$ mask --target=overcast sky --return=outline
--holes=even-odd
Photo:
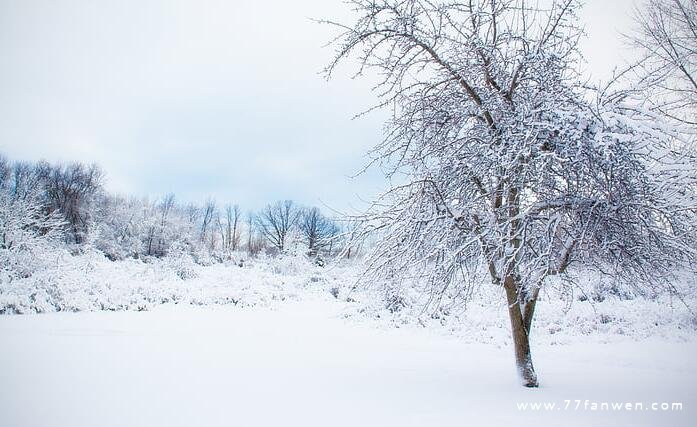
[[[173,191],[180,200],[201,201],[212,196],[222,203],[236,202],[246,209],[255,209],[272,200],[290,198],[305,204],[326,205],[343,210],[360,204],[359,197],[368,198],[384,185],[378,170],[351,180],[365,162],[364,152],[380,140],[384,116],[379,113],[355,121],[350,118],[375,102],[368,82],[339,77],[327,83],[319,74],[333,52],[323,46],[331,35],[331,29],[311,22],[310,17],[342,18],[348,16],[342,0],[193,1],[159,0],[80,1],[76,0],[0,0],[0,152],[14,160],[84,161],[98,163],[107,174],[107,188],[116,193],[155,197]],[[617,34],[630,29],[633,0],[587,0],[583,16],[589,38],[582,44],[589,72],[598,79],[605,78],[627,53]]]

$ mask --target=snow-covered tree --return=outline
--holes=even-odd
[[[225,209],[225,224],[223,236],[224,247],[228,251],[237,251],[240,243],[241,213],[239,206],[235,204],[236,205],[227,205]]]
[[[41,172],[47,206],[52,211],[57,211],[61,213],[68,224],[68,236],[72,243],[82,243],[86,239],[94,220],[93,214],[96,210],[96,205],[102,190],[103,172],[95,165],[86,166],[80,163],[72,163],[66,166],[49,166],[45,162],[36,166]]]
[[[333,240],[339,233],[339,229],[335,222],[322,214],[317,207],[303,209],[298,220],[298,227],[301,235],[308,249],[309,256],[316,256],[321,250],[329,247]]]
[[[25,163],[10,164],[4,157],[0,156],[0,274],[0,283],[7,278],[25,277],[31,275],[37,264],[45,261],[60,245],[64,236],[66,222],[58,212],[49,212],[42,196],[41,187],[37,184],[40,180],[36,169]]]
[[[145,201],[132,198],[128,199],[120,197],[106,195],[101,199],[99,219],[92,235],[91,240],[96,249],[101,250],[110,260],[120,260],[130,257],[138,258],[145,255],[144,240],[146,242],[147,226],[142,220],[143,212],[149,210],[144,206]]]
[[[697,2],[693,0],[643,0],[637,10],[635,17],[635,30],[629,40],[641,55],[640,59],[631,69],[639,78],[639,82],[633,82],[636,88],[645,92],[653,107],[669,117],[691,125],[697,125]]]
[[[286,200],[270,204],[263,208],[256,216],[256,228],[265,239],[276,249],[281,253],[286,250],[290,235],[296,226],[301,212],[291,200]]]
[[[533,366],[529,338],[538,295],[547,278],[578,268],[593,268],[637,286],[653,286],[683,264],[694,261],[693,247],[695,203],[683,180],[691,174],[672,173],[680,168],[682,160],[671,148],[675,136],[653,115],[623,93],[589,90],[577,72],[581,58],[577,43],[582,33],[577,14],[580,4],[575,0],[531,2],[516,0],[427,1],[417,0],[350,0],[357,21],[347,25],[330,21],[342,31],[337,38],[337,56],[327,69],[328,75],[349,57],[359,60],[358,74],[374,70],[379,79],[375,91],[392,113],[384,142],[373,151],[375,161],[387,166],[396,185],[374,203],[354,235],[357,240],[377,233],[380,237],[368,261],[367,278],[398,282],[406,277],[420,283],[436,304],[447,292],[460,293],[469,281],[465,271],[485,274],[489,281],[503,289],[511,325],[517,368],[525,386],[536,387],[539,383]]]
[[[207,244],[213,245],[214,238],[215,234],[214,225],[217,212],[217,208],[215,200],[209,199],[204,206],[202,210],[202,218],[200,232],[200,239],[202,243]]]

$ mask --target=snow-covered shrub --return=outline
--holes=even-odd
[[[64,252],[61,246],[65,228],[65,224],[61,216],[57,213],[47,213],[38,193],[34,191],[19,192],[20,183],[2,180],[0,187],[0,265],[2,269],[0,276],[0,286],[8,286],[13,279],[30,277],[34,272],[42,268]]]
[[[187,247],[180,243],[175,243],[170,250],[169,254],[165,259],[166,264],[181,280],[186,280],[198,277],[197,268],[197,264],[192,257]]]
[[[305,255],[296,253],[288,253],[275,256],[266,256],[259,259],[269,266],[268,267],[273,273],[281,275],[294,275],[314,269],[315,266],[311,259],[307,258]]]
[[[117,197],[104,197],[102,204],[103,215],[91,237],[94,247],[100,250],[111,260],[122,260],[129,257],[139,258],[143,253],[142,224],[134,213],[139,211],[139,201],[134,199],[128,200]]]
[[[407,301],[404,296],[402,290],[396,287],[387,287],[384,294],[385,308],[391,313],[395,313],[400,311],[408,305]]]

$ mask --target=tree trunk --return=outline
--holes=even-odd
[[[522,313],[518,296],[518,288],[514,278],[508,275],[504,281],[504,286],[507,297],[509,316],[511,323],[512,336],[514,345],[516,364],[520,378],[525,387],[537,387],[538,383],[537,376],[533,366],[528,334],[529,328],[526,328],[526,323]]]
[[[532,324],[532,320],[534,316],[535,309],[537,300],[539,295],[540,288],[538,285],[532,292],[524,306],[522,311],[523,315],[523,319],[525,330],[529,336]]]

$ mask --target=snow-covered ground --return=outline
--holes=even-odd
[[[25,278],[4,281],[0,287],[0,311],[43,314],[0,315],[0,426],[328,426],[499,425],[514,421],[517,425],[693,425],[697,410],[697,321],[691,310],[669,296],[629,297],[613,292],[599,298],[592,295],[599,283],[581,283],[575,292],[548,290],[540,301],[533,331],[533,353],[542,388],[530,391],[517,385],[505,306],[499,289],[482,284],[465,306],[453,304],[443,310],[425,311],[418,293],[408,287],[398,295],[399,304],[382,290],[353,289],[358,266],[350,262],[322,269],[299,256],[200,266],[185,259],[110,262],[96,252],[54,260]],[[642,410],[615,409],[616,404],[642,404]],[[682,410],[661,410],[662,403],[681,403]],[[553,409],[520,406],[534,404],[555,405]],[[688,303],[694,306],[694,295],[687,291]]]
[[[376,327],[399,327],[413,324],[472,343],[486,342],[507,347],[510,335],[505,298],[501,289],[485,283],[476,286],[466,301],[445,298],[441,309],[426,306],[426,294],[405,283],[391,293],[379,286],[354,288],[362,267],[360,262],[351,261],[320,267],[301,256],[244,260],[240,257],[228,262],[204,266],[196,264],[189,257],[157,259],[146,262],[132,259],[116,262],[110,261],[94,250],[79,256],[64,254],[41,259],[41,264],[25,277],[12,279],[4,278],[0,269],[0,314],[23,314],[62,311],[145,311],[163,304],[206,306],[219,305],[266,307],[313,297],[327,300],[348,302],[341,316],[359,323],[369,322]],[[576,285],[568,288],[551,281],[541,295],[533,326],[534,341],[552,345],[580,342],[615,342],[660,337],[672,341],[690,341],[697,338],[697,277],[688,276],[677,284],[690,308],[668,293],[648,298],[623,296],[629,290],[612,288],[613,284],[593,276],[576,278]]]
[[[0,317],[0,425],[7,426],[369,426],[477,425],[608,425],[694,425],[697,408],[697,344],[693,342],[676,343],[657,338],[638,342],[536,345],[535,356],[543,387],[532,391],[518,386],[509,349],[485,343],[472,343],[414,326],[381,329],[365,323],[349,322],[344,318],[345,304],[315,297],[268,307],[210,307],[164,306],[145,312],[82,312]],[[643,403],[645,411],[591,410],[591,403]],[[519,410],[517,404],[544,402],[557,404],[554,410]],[[651,411],[651,403],[681,402],[683,411]]]

